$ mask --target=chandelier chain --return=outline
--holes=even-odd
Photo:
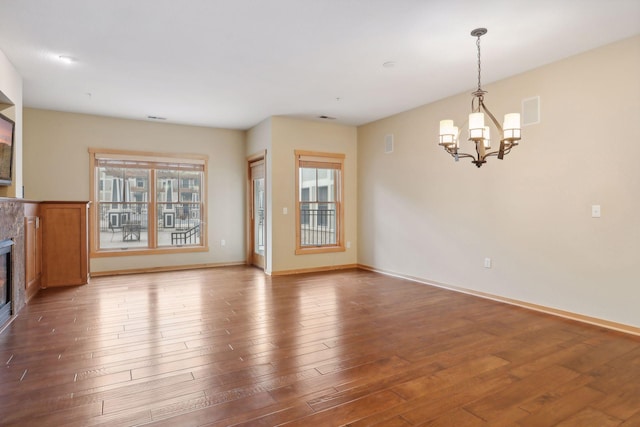
[[[478,34],[476,43],[477,47],[477,53],[478,73],[478,92],[482,92],[481,85],[481,63],[480,42],[480,34],[479,36]]]

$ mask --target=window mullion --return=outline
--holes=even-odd
[[[158,220],[157,222],[156,199],[157,195],[156,188],[156,169],[150,169],[149,197],[148,232],[149,247],[153,249],[157,248],[157,228]]]

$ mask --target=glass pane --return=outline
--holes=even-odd
[[[301,180],[304,182],[316,181],[316,173],[317,169],[315,168],[301,168]]]
[[[300,246],[314,246],[337,245],[336,222],[336,215],[337,207],[336,203],[328,202],[326,203],[301,203],[300,208],[300,222],[301,226],[300,241]]]
[[[300,201],[335,201],[335,188],[339,171],[332,169],[300,168]]]
[[[167,209],[171,209],[173,203],[178,201],[178,192],[179,188],[178,183],[179,174],[178,171],[166,170],[157,170],[156,195],[156,202],[159,203],[166,202]]]
[[[98,245],[100,249],[126,248],[148,248],[148,226],[149,170],[111,167],[97,167],[99,192],[98,211],[100,226],[99,241]]]
[[[326,186],[322,186],[318,187],[318,195],[317,200],[320,201],[329,201],[329,187],[325,185]]]
[[[179,196],[179,200],[185,202],[199,202],[201,199],[201,185],[202,173],[200,172],[184,171],[179,173],[180,181]]]
[[[264,256],[265,244],[264,238],[265,232],[265,218],[264,211],[265,213],[264,192],[264,179],[254,179],[254,207],[255,211],[254,224],[254,253]]]
[[[158,246],[174,246],[201,245],[201,194],[202,172],[169,170],[157,170],[156,190],[158,234],[157,236]]]

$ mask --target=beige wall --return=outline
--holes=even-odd
[[[210,252],[182,254],[133,256],[91,259],[91,268],[93,272],[187,265],[244,262],[244,240],[245,136],[245,132],[210,128],[157,123],[33,109],[24,109],[24,173],[25,197],[37,200],[90,200],[88,147],[173,153],[189,153],[209,155],[207,188],[208,206],[207,230]],[[226,246],[219,244],[224,238]]]
[[[0,186],[0,197],[22,197],[22,160],[23,156],[22,137],[22,78],[2,51],[0,51],[0,112],[11,119],[15,121],[13,164],[13,181],[11,186]]]
[[[355,127],[281,117],[271,117],[272,144],[269,155],[271,166],[269,177],[271,193],[272,242],[272,272],[277,273],[286,271],[353,264],[357,263],[357,213],[358,209],[357,188],[357,131]],[[345,154],[345,197],[344,201],[345,215],[345,241],[350,242],[351,248],[343,252],[296,255],[295,208],[296,201],[295,184],[296,179],[294,150],[304,150],[322,152],[341,153]],[[288,213],[283,215],[283,208],[287,208]]]
[[[505,297],[634,326],[640,326],[640,272],[640,166],[640,37],[633,37],[485,87],[489,92],[484,101],[496,116],[519,110],[522,98],[541,96],[541,123],[523,128],[523,142],[503,161],[493,158],[479,170],[466,159],[457,163],[436,144],[439,119],[452,118],[461,124],[469,111],[470,95],[465,93],[360,127],[358,131],[359,209],[359,263],[443,284]],[[395,135],[395,152],[384,155],[384,136]],[[602,218],[591,218],[591,205],[602,205]],[[493,259],[493,269],[482,268],[485,256]]]

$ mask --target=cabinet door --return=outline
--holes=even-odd
[[[88,283],[88,262],[87,203],[42,202],[41,208],[43,233],[43,262],[42,283],[43,287],[79,285]]]

